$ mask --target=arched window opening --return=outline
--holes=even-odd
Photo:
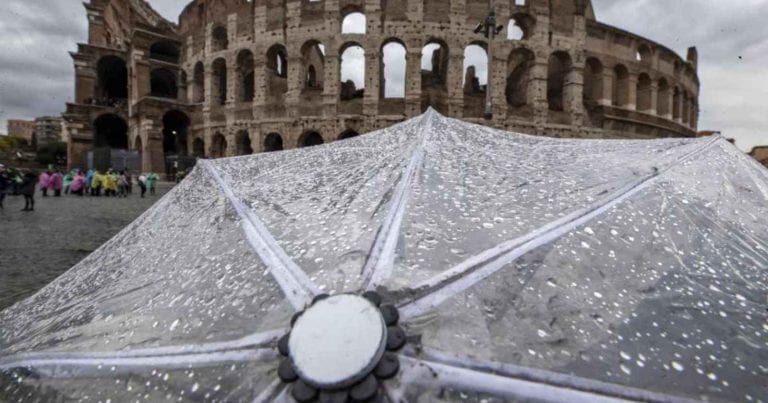
[[[226,153],[227,146],[227,142],[224,136],[220,133],[217,133],[213,136],[210,151],[210,155],[213,159],[225,157]]]
[[[675,87],[673,91],[673,120],[677,120],[681,118],[681,93],[678,87]]]
[[[648,74],[643,73],[639,75],[636,90],[637,98],[636,102],[636,106],[638,111],[649,112],[652,107],[652,82]]]
[[[187,138],[190,121],[189,117],[184,113],[177,110],[173,110],[166,113],[163,117],[163,149],[166,156],[176,155],[183,156],[187,156]]]
[[[521,27],[516,24],[518,23],[511,18],[508,25],[508,32],[507,39],[512,40],[521,40],[524,38],[525,34]]]
[[[213,29],[212,34],[212,51],[215,52],[225,50],[227,49],[229,44],[228,35],[226,27],[222,26],[218,26]]]
[[[193,156],[197,158],[205,158],[205,146],[204,141],[200,138],[195,138],[193,141]]]
[[[406,49],[404,45],[398,42],[390,42],[383,45],[382,56],[382,80],[381,84],[382,94],[384,98],[404,98],[406,85]]]
[[[488,58],[485,48],[476,44],[466,46],[464,53],[464,62],[463,70],[464,76],[463,85],[465,94],[474,95],[485,93],[487,87],[488,73]]]
[[[97,66],[97,87],[95,93],[94,103],[104,105],[112,105],[117,102],[127,99],[128,95],[128,71],[124,60],[116,56],[106,56],[99,59]]]
[[[603,67],[601,62],[595,58],[588,58],[585,65],[584,79],[583,96],[584,103],[589,107],[596,106],[603,97],[604,86],[603,85]]]
[[[266,136],[264,143],[264,152],[270,152],[279,151],[283,150],[283,140],[281,135],[277,133],[271,133]]]
[[[253,154],[249,132],[245,130],[242,130],[237,133],[236,138],[237,151],[237,155],[248,155]]]
[[[529,39],[530,35],[534,30],[535,20],[531,15],[520,13],[512,16],[509,21],[507,29],[507,40],[525,40]]]
[[[688,94],[685,90],[682,94],[682,106],[681,117],[682,121],[685,125],[689,123],[690,113],[690,99]]]
[[[188,99],[188,76],[186,70],[180,70],[180,75],[178,85],[178,99],[185,101]]]
[[[516,49],[510,55],[507,68],[508,74],[505,92],[506,98],[509,105],[515,107],[525,106],[528,102],[528,89],[530,78],[530,72],[535,59],[533,52],[527,49]]]
[[[698,115],[698,105],[694,99],[692,94],[690,110],[689,125],[690,127],[695,129],[697,127]]]
[[[176,99],[178,95],[177,77],[175,73],[165,68],[158,68],[151,71],[150,76],[150,80],[151,96],[165,98]]]
[[[614,80],[612,100],[612,106],[625,107],[629,104],[629,73],[626,67],[622,65],[617,65],[614,69]]]
[[[238,100],[240,102],[252,102],[254,98],[254,57],[251,51],[247,50],[243,50],[238,54],[237,63],[238,85],[239,83]]]
[[[445,86],[448,68],[448,54],[447,47],[444,43],[438,42],[430,42],[422,48],[421,70],[423,87],[438,86]]]
[[[221,106],[226,104],[227,100],[227,71],[226,62],[222,57],[214,61],[212,65],[212,73],[211,90],[213,105]]]
[[[568,75],[571,69],[571,57],[565,52],[555,52],[550,56],[548,66],[547,97],[549,109],[553,111],[565,111],[565,88]]]
[[[666,117],[670,117],[670,87],[666,79],[663,78],[659,80],[658,85],[657,113],[659,116]]]
[[[353,12],[348,14],[343,18],[342,23],[342,34],[365,34],[367,29],[366,25],[367,25],[366,17],[363,13],[359,12]]]
[[[319,84],[317,80],[317,73],[315,68],[314,65],[310,65],[307,70],[307,74],[306,78],[305,85],[308,88],[320,88]]]
[[[636,55],[636,60],[644,64],[651,64],[652,58],[652,52],[650,47],[645,44],[641,44],[638,48]]]
[[[350,100],[364,97],[365,87],[365,52],[363,48],[356,44],[351,44],[342,48],[340,68],[341,86],[340,96],[341,100]]]
[[[193,76],[192,101],[194,103],[200,103],[204,102],[205,98],[204,81],[204,66],[202,62],[198,62],[195,66]]]
[[[134,144],[134,150],[140,153],[141,155],[143,152],[143,142],[141,136],[139,135],[138,137],[137,135]]]
[[[306,133],[300,137],[298,147],[310,147],[320,145],[324,143],[322,136],[318,133],[313,131]]]
[[[175,64],[179,63],[180,54],[179,45],[176,43],[169,41],[160,41],[153,44],[150,48],[150,59],[152,59]]]
[[[95,120],[93,125],[94,135],[94,148],[100,148],[107,147],[113,149],[128,149],[128,134],[127,136],[128,127],[127,123],[120,116],[113,114],[106,114],[99,117]]]
[[[338,140],[343,140],[348,139],[359,136],[359,133],[355,131],[350,129],[345,131],[338,136]]]
[[[267,51],[267,60],[266,64],[268,71],[272,73],[272,75],[283,78],[287,78],[287,53],[285,49],[282,45],[274,45]]]
[[[323,89],[323,84],[322,80],[324,75],[325,58],[323,45],[316,41],[309,41],[302,46],[302,65],[304,66],[305,84],[305,88],[312,89]]]

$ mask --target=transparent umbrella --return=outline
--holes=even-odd
[[[317,147],[201,162],[186,179],[125,230],[37,294],[0,313],[0,400],[17,401],[445,401],[686,401],[768,401],[768,270],[768,173],[722,138],[645,140],[571,140],[513,134],[446,118],[431,110],[421,116],[370,134]]]

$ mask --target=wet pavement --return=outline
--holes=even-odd
[[[0,211],[0,311],[33,294],[73,266],[116,234],[157,201],[172,185],[160,183],[155,196],[148,195],[143,199],[135,193],[126,198],[86,197],[68,196],[43,198],[38,191],[34,212],[21,212],[25,202],[22,196],[6,196],[5,209]]]

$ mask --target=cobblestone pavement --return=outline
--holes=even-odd
[[[171,184],[159,183],[157,195],[140,198],[135,187],[134,193],[127,198],[119,198],[63,196],[59,198],[43,197],[38,191],[36,198],[35,212],[22,212],[24,201],[22,196],[6,196],[4,211],[0,209],[0,310],[34,293],[66,271],[120,231],[154,203],[171,188]]]

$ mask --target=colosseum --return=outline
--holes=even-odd
[[[119,150],[135,155],[142,170],[171,173],[192,164],[197,157],[215,158],[322,144],[381,128],[422,113],[430,106],[446,115],[517,132],[540,135],[593,138],[647,138],[695,135],[698,109],[697,49],[690,48],[685,59],[659,43],[597,21],[590,0],[495,0],[494,10],[501,33],[490,41],[492,61],[488,63],[489,40],[475,29],[489,15],[489,0],[195,0],[185,7],[176,24],[165,20],[143,0],[90,0],[86,5],[89,24],[89,39],[73,53],[76,81],[74,102],[68,104],[64,115],[70,138],[69,166],[94,165],[94,152]],[[492,119],[484,119],[486,92],[492,100]]]

